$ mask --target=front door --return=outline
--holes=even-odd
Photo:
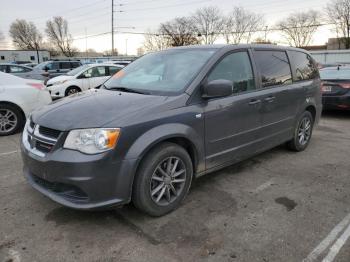
[[[233,81],[233,95],[228,97],[209,99],[205,107],[205,135],[206,157],[206,167],[207,169],[237,161],[255,152],[255,143],[259,138],[259,129],[261,125],[261,107],[262,103],[261,96],[257,91],[251,62],[249,53],[245,50],[228,54],[218,63],[208,76],[207,81],[222,79]]]

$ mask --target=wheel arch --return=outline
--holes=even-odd
[[[308,105],[305,109],[305,111],[309,111],[311,114],[313,118],[313,121],[317,120],[316,119],[316,107],[313,105]]]
[[[12,102],[6,101],[1,101],[0,99],[0,105],[5,105],[3,104],[7,105],[5,104],[10,105],[16,107],[21,113],[24,119],[26,119],[26,116],[23,109],[17,104]]]

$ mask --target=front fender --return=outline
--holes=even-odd
[[[166,124],[155,127],[149,130],[135,140],[135,141],[129,149],[126,154],[125,159],[137,159],[141,160],[149,150],[157,144],[168,139],[173,138],[184,138],[190,141],[195,152],[196,156],[197,164],[194,168],[195,172],[199,172],[205,170],[204,146],[203,135],[199,133],[192,127],[188,126],[184,124],[176,123],[172,123],[170,124]]]

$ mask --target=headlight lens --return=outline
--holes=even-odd
[[[63,80],[61,81],[53,82],[52,85],[55,85],[62,84],[68,81],[69,80]]]
[[[70,131],[66,139],[64,144],[64,148],[70,149],[77,150],[83,153],[90,154],[95,154],[107,151],[113,149],[117,143],[120,135],[120,128],[97,128],[95,129],[84,129],[74,130]]]

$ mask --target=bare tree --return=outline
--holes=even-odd
[[[71,45],[73,41],[68,29],[68,22],[62,17],[54,17],[52,21],[51,20],[47,21],[46,25],[46,29],[45,31],[51,44],[64,55],[68,57],[70,57],[74,56],[77,50]]]
[[[197,31],[203,38],[205,44],[213,44],[217,39],[222,31],[224,22],[223,15],[218,7],[210,6],[211,7],[206,7],[198,9],[191,17],[195,27]]]
[[[234,7],[233,11],[225,18],[223,29],[223,35],[227,43],[233,43],[235,44],[243,42],[249,43],[254,33],[263,29],[265,25],[264,16],[246,10],[242,7]]]
[[[160,24],[160,29],[159,29],[161,34],[169,39],[169,45],[172,46],[182,46],[187,45],[198,44],[199,40],[197,39],[197,35],[195,26],[191,23],[191,19],[186,17],[179,17],[181,18],[176,18],[168,22]]]
[[[341,36],[341,41],[343,41],[346,49],[350,49],[350,0],[332,0],[326,7],[326,12],[328,21],[333,24],[334,24],[334,28],[337,34],[337,36]]]
[[[143,45],[146,51],[158,51],[163,50],[169,47],[170,45],[170,38],[166,36],[165,36],[161,33],[159,31],[155,33],[148,31],[148,33],[144,35],[145,39]]]
[[[288,17],[278,23],[277,27],[282,33],[290,45],[298,47],[303,47],[309,45],[315,32],[316,32],[320,24],[320,14],[315,11],[311,10],[307,12],[300,12],[289,15]]]
[[[12,39],[15,46],[21,49],[23,49],[36,50],[40,48],[42,43],[42,35],[34,24],[23,19],[16,19],[10,26],[10,28],[9,33]]]

